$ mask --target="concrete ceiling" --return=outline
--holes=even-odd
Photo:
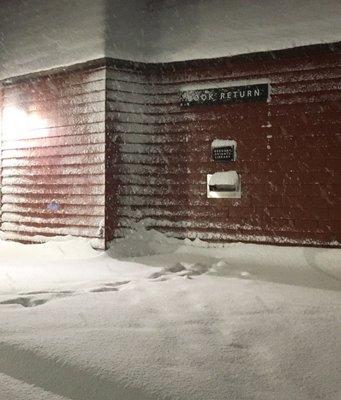
[[[324,42],[332,42],[341,40],[341,0],[234,0],[47,0],[1,0],[0,15],[0,79],[55,67],[69,65],[107,56],[117,58],[149,62],[168,61],[225,56],[240,53],[278,49]]]

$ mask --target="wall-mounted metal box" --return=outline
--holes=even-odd
[[[229,171],[225,172],[219,172],[212,174],[207,174],[207,198],[241,198],[241,179],[239,174],[235,171]]]

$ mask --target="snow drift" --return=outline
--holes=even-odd
[[[340,377],[341,354],[340,318],[341,314],[340,278],[341,252],[336,249],[293,248],[238,244],[214,247],[200,241],[193,242],[169,239],[158,233],[138,227],[129,238],[113,243],[109,253],[95,252],[85,240],[67,238],[42,245],[22,245],[0,241],[0,392],[8,400],[67,399],[92,400],[195,399],[338,400],[341,394]]]

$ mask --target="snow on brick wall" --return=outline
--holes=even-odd
[[[158,154],[149,152],[153,141],[153,128],[149,129],[148,124],[151,117],[155,124],[161,113],[155,115],[151,114],[155,109],[154,103],[158,101],[158,86],[154,86],[154,81],[151,81],[150,75],[153,74],[154,67],[135,63],[125,63],[119,68],[115,62],[107,70],[107,77],[106,86],[107,98],[106,107],[107,111],[106,120],[107,142],[106,173],[107,196],[106,201],[106,239],[109,241],[120,234],[121,228],[129,227],[136,220],[130,209],[126,213],[122,208],[131,198],[134,206],[134,201],[147,199],[153,194],[150,187],[145,185],[149,175],[144,174],[144,167],[152,166],[158,162]],[[142,185],[135,180],[142,176]],[[154,187],[159,187],[158,181]],[[134,169],[139,171],[136,175]],[[150,178],[155,177],[151,173]],[[163,141],[161,134],[159,138]],[[145,159],[149,157],[149,161]]]
[[[4,238],[25,241],[40,241],[42,236],[46,237],[67,234],[98,239],[97,246],[103,247],[104,205],[105,111],[105,67],[88,67],[84,70],[75,70],[28,77],[3,86],[3,114],[1,152],[2,180],[2,227]]]
[[[0,142],[1,144],[2,130],[2,118],[3,100],[3,88],[1,84],[0,85]],[[1,208],[2,201],[2,191],[1,176],[0,178],[0,206]],[[2,218],[1,213],[0,211],[0,235],[1,233],[1,224]],[[2,171],[1,164],[0,162],[0,168],[1,174],[2,176]],[[0,148],[0,155],[1,153],[1,146]],[[1,209],[0,210],[1,212]]]
[[[214,240],[237,240],[273,243],[291,243],[337,245],[341,243],[340,198],[340,144],[338,111],[340,106],[340,45],[327,45],[214,60],[155,65],[147,70],[137,64],[128,71],[115,68],[108,71],[107,90],[107,137],[111,144],[107,160],[107,177],[112,188],[107,217],[109,224],[108,239],[125,234],[137,220],[144,220],[145,224],[173,236]],[[271,83],[271,100],[267,103],[248,103],[190,107],[182,108],[179,103],[180,89],[189,85],[210,86],[264,78]],[[242,199],[206,199],[206,174],[234,169],[242,176]],[[210,157],[212,140],[218,139],[236,139],[238,148],[237,160],[232,166],[213,162]]]

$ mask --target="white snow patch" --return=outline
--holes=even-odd
[[[225,139],[214,139],[211,144],[211,148],[215,148],[224,147],[232,146],[236,147],[237,146],[237,142],[235,140]]]
[[[239,177],[236,171],[226,171],[224,172],[217,172],[211,175],[211,177],[209,181],[209,185],[212,186],[219,186],[221,185],[235,187],[238,185]]]

